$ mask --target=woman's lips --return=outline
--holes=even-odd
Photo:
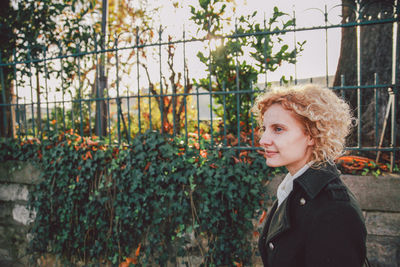
[[[270,151],[266,150],[265,153],[264,153],[267,158],[270,157],[272,157],[276,155],[277,154],[279,153],[276,151]]]

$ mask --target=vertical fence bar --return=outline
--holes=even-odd
[[[361,27],[360,25],[362,16],[361,11],[361,5],[359,0],[357,0],[356,4],[357,8],[357,21],[356,32],[357,54],[357,108],[358,106],[357,112],[358,124],[357,139],[357,143],[359,150],[361,147],[361,137],[362,123],[361,119],[362,115],[361,98],[361,77],[362,79],[361,72]]]
[[[100,94],[99,81],[99,64],[98,55],[97,40],[97,36],[98,35],[94,34],[94,43],[95,63],[96,68],[95,72],[95,76],[96,104],[95,126],[96,129],[95,130],[97,136],[101,136],[101,127],[100,110],[101,112],[100,104],[100,100],[98,99]]]
[[[91,120],[92,116],[91,115],[92,110],[91,108],[91,104],[92,100],[90,96],[87,102],[88,106],[88,123],[89,137],[92,137],[92,133]]]
[[[54,116],[55,124],[54,122],[55,132],[58,133],[58,129],[57,114],[57,103],[56,94],[54,94]]]
[[[188,124],[187,117],[187,100],[188,94],[187,96],[188,91],[188,87],[186,79],[187,79],[186,74],[187,69],[186,62],[186,49],[185,30],[185,26],[183,26],[183,54],[184,66],[183,70],[184,88],[184,101],[185,119],[185,146],[189,145],[188,144],[188,131],[187,122]]]
[[[148,104],[149,108],[148,106],[149,114],[149,128],[151,131],[153,127],[152,126],[152,112],[151,103],[152,97],[151,88],[149,84],[148,91]]]
[[[131,127],[130,110],[130,95],[129,88],[127,88],[127,109],[128,125],[128,131],[127,129],[128,133],[127,134],[128,144],[130,144],[131,140]]]
[[[121,137],[120,120],[120,116],[122,117],[121,105],[121,101],[119,91],[119,69],[118,50],[118,36],[115,37],[114,46],[115,50],[116,70],[116,79],[117,99],[117,123],[118,141],[118,145],[122,144],[121,143]]]
[[[392,83],[394,87],[393,92],[390,97],[392,98],[392,105],[391,128],[391,144],[392,150],[390,154],[390,162],[391,166],[390,171],[393,171],[393,168],[396,161],[396,154],[395,150],[396,144],[397,131],[396,122],[397,109],[398,101],[398,86],[397,82],[398,72],[398,64],[397,59],[399,56],[398,45],[399,41],[398,30],[398,21],[400,10],[398,0],[394,0],[394,10],[395,8],[394,15],[395,21],[393,22],[392,43]]]
[[[172,117],[173,121],[173,136],[176,136],[176,106],[177,96],[178,98],[177,93],[175,89],[175,92],[172,92],[172,96],[170,97],[173,99],[171,99],[173,107],[173,119]],[[173,87],[176,85],[172,85]]]
[[[92,118],[91,120],[92,116],[92,113],[91,115],[92,111],[91,106],[93,95],[94,91],[95,93],[93,86],[92,89],[91,93],[92,93],[89,97],[88,102],[87,100],[88,106],[88,123],[89,137],[92,137],[92,128],[91,124]],[[86,61],[90,62],[90,58]]]
[[[161,116],[161,133],[164,133],[164,124],[163,126],[164,120],[164,113],[163,115],[164,107],[164,98],[163,93],[162,74],[162,33],[162,27],[160,24],[159,31],[159,70],[160,88],[160,95],[159,100],[160,98]]]
[[[213,147],[213,118],[212,101],[212,97],[213,93],[212,88],[212,71],[211,67],[212,63],[212,56],[211,45],[209,45],[209,64],[208,68],[209,76],[209,92],[210,110],[210,129],[211,143],[211,147]],[[212,23],[208,23],[209,31],[209,36],[210,34],[210,24]],[[211,42],[211,38],[210,41],[208,42]],[[215,39],[214,41],[216,41]]]
[[[375,146],[378,147],[378,124],[379,118],[378,114],[379,110],[379,106],[378,102],[379,100],[378,95],[378,91],[377,87],[374,88],[375,107]],[[377,86],[379,83],[378,73],[374,73],[374,82],[375,86]]]
[[[254,123],[253,112],[250,112],[250,116],[251,130],[251,138],[252,142],[251,145],[253,148],[255,144],[254,139]],[[251,98],[250,96],[251,102],[251,107],[253,107],[254,103],[254,95],[255,91],[253,90],[254,86],[253,88],[253,84],[251,81],[250,85],[251,93]]]
[[[268,80],[267,82],[268,77],[267,73],[268,69],[268,62],[267,53],[268,45],[269,35],[267,34],[265,34],[263,51],[265,66],[265,84],[264,82],[265,89],[266,89],[268,85]],[[267,31],[266,25],[266,21],[265,12],[264,13],[264,22],[263,20],[264,26],[264,31]]]
[[[149,79],[148,96],[148,102],[149,118],[149,129],[152,130],[152,110],[151,106],[152,94],[151,89],[152,89],[150,85],[150,81]],[[136,62],[138,63],[137,67],[139,70],[139,61]],[[139,32],[139,28],[137,26],[137,33]],[[139,48],[137,51],[137,54],[139,54]],[[139,85],[138,86],[139,88]]]
[[[58,123],[58,118],[57,103],[58,103],[56,94],[54,94],[54,109],[55,119],[55,123],[54,125],[56,133],[58,133],[59,129],[58,131],[59,124]]]
[[[36,81],[37,99],[37,108],[38,116],[37,114],[38,124],[38,134],[40,133],[39,137],[42,142],[43,136],[42,121],[41,102],[40,96],[41,96],[39,79],[40,77],[39,67],[39,63],[37,63],[36,66]]]
[[[47,81],[48,77],[47,60],[47,51],[46,46],[43,46],[43,51],[44,59],[43,64],[44,62],[44,72],[45,70],[44,78],[45,84],[46,102],[46,114],[47,116],[46,123],[48,133],[50,131],[49,118],[50,117],[49,112],[49,100],[48,96],[49,94],[48,89],[48,85]]]
[[[28,58],[29,74],[30,80],[31,98],[31,112],[32,130],[32,134],[35,138],[36,134],[35,119],[34,110],[33,93],[32,73],[32,69],[31,65],[32,60],[31,59],[31,50],[29,45],[28,50]]]
[[[239,74],[240,76],[239,67],[239,63],[238,54],[236,51],[235,55],[236,63],[236,107],[237,115],[236,113],[237,121],[237,132],[238,144],[237,144],[240,148],[241,143],[240,136],[240,92],[240,80]],[[238,33],[237,28],[237,20],[235,20],[235,35],[239,34]],[[237,42],[239,42],[239,41],[238,37],[235,37]]]
[[[63,62],[62,57],[62,47],[60,43],[58,43],[59,52],[60,66],[60,76],[61,82],[62,100],[62,107],[63,125],[63,131],[67,130],[66,129],[65,112],[65,95],[63,74],[64,70]]]
[[[13,102],[12,96],[12,92],[10,92],[9,101],[10,101],[9,105],[10,109],[10,116],[9,122],[10,128],[11,136],[13,139],[15,134],[14,131],[14,117],[15,113],[13,112],[13,108],[15,108],[15,104]],[[4,74],[4,73],[2,74],[3,76]],[[3,77],[4,80],[4,75]]]
[[[293,31],[294,43],[295,61],[294,65],[295,71],[295,84],[296,86],[298,82],[297,75],[297,48],[296,31],[296,17],[295,6],[293,6]]]
[[[140,42],[139,31],[139,27],[137,27],[136,30],[136,37],[137,51],[136,55],[137,73],[137,85],[138,99],[137,97],[138,105],[138,121],[139,133],[141,133],[141,112],[140,103],[141,99],[140,90],[140,83],[139,79],[140,75],[139,68],[140,64],[139,57],[139,46]]]
[[[177,85],[173,83],[175,83],[175,81],[173,81],[171,82],[172,96],[171,94],[172,108],[173,109],[172,112],[173,117],[172,120],[173,132],[173,136],[176,136],[176,108],[178,96],[177,95]],[[172,45],[170,43],[171,40],[172,42],[172,38],[170,39],[169,37],[168,44],[168,45]],[[179,79],[178,82],[179,84]]]
[[[83,136],[84,136],[83,127],[83,122],[82,103],[82,90],[81,77],[80,58],[82,56],[78,55],[77,57],[78,65],[78,83],[79,89],[78,87],[79,99],[79,105],[80,123],[80,135]],[[77,52],[79,55],[80,53],[80,44],[78,43],[76,44]],[[83,143],[83,138],[82,141]]]
[[[75,132],[75,128],[74,107],[75,102],[73,98],[72,94],[70,94],[71,98],[70,102],[71,104],[71,128],[73,132]],[[73,60],[74,60],[74,64],[76,64],[76,57],[74,57]],[[73,79],[70,84],[71,86],[73,83]]]
[[[197,108],[197,122],[198,128],[197,126],[198,137],[198,141],[200,145],[200,112],[199,95],[199,88],[200,87],[196,86],[196,92]]]
[[[223,116],[224,136],[224,146],[227,147],[227,139],[226,122],[226,96],[227,92],[226,87],[226,83],[224,80],[222,85],[223,89],[223,108],[224,112]]]
[[[110,101],[109,88],[107,80],[107,76],[104,74],[103,78],[104,80],[103,85],[104,83],[105,87],[101,89],[104,90],[107,92],[106,99],[107,97],[107,108],[106,106],[107,113],[108,131],[109,145],[111,145],[112,138],[111,131],[111,125],[110,106]],[[104,41],[102,51],[103,49],[102,53],[104,53],[104,66],[103,64],[104,69],[104,73],[106,73],[105,66],[107,61],[106,60],[107,56],[106,47],[105,41],[106,43],[106,36],[104,36]]]
[[[340,79],[341,77],[341,85],[339,85],[343,88],[345,84],[345,78],[344,74],[341,74]],[[345,94],[344,89],[341,89],[341,96],[344,100],[345,97]]]
[[[328,43],[329,45],[328,38],[328,16],[327,5],[325,4],[324,16],[325,26],[325,46],[326,60],[325,64],[326,72],[326,87],[329,88],[329,69],[328,71],[329,66],[328,61],[329,61],[328,54]]]
[[[20,142],[21,140],[21,126],[20,117],[21,117],[20,113],[19,98],[17,74],[16,63],[14,62],[17,62],[16,54],[16,50],[14,48],[13,51],[13,56],[14,60],[13,69],[15,85],[16,97],[16,112],[15,110],[17,122],[18,128],[18,138]]]
[[[148,91],[148,104],[149,108],[148,106],[149,114],[149,129],[152,130],[152,114],[151,101],[152,97],[151,88],[149,84]]]
[[[27,109],[26,99],[24,96],[23,100],[24,98],[24,105],[23,103],[24,109],[23,107],[24,112],[24,116],[23,118],[24,122],[25,138],[27,137],[28,133],[27,117],[27,113],[26,109]]]
[[[128,125],[127,134],[128,144],[130,144],[131,140],[131,127],[130,110],[130,97],[129,88],[127,88],[127,109]]]

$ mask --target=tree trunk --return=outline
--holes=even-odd
[[[367,85],[373,85],[375,82],[379,84],[392,84],[392,69],[393,23],[386,23],[384,24],[377,24],[360,26],[360,58],[361,62],[360,67],[360,80],[358,79],[357,62],[357,32],[356,27],[346,27],[342,28],[341,50],[337,69],[334,81],[334,86],[338,86],[342,85],[342,77],[346,86],[357,86],[359,81],[360,86]],[[379,140],[386,111],[389,95],[388,88],[377,89],[378,100],[376,105],[374,89],[361,88],[361,123],[361,127],[362,137],[360,146],[375,146]],[[394,7],[394,0],[362,0],[359,7],[363,16],[362,21],[367,17],[375,21],[380,18],[389,18],[393,17]],[[342,0],[342,23],[354,22],[358,19],[356,12],[357,8],[355,0]],[[357,90],[344,90],[344,95],[350,104],[355,113],[354,116],[357,117]],[[348,141],[348,146],[357,146],[357,127],[355,127]],[[375,136],[375,111],[378,115],[378,120],[376,121],[379,131],[378,137]],[[385,138],[385,146],[389,146],[390,138]],[[399,58],[395,59],[397,65],[399,65]],[[399,84],[399,76],[396,83]]]
[[[105,74],[106,55],[102,52],[100,57],[99,76],[99,85],[98,89],[96,93],[96,98],[99,100],[96,100],[96,136],[106,136],[107,132],[107,107],[104,99],[104,92],[107,87],[107,78]],[[102,28],[101,41],[101,50],[105,50],[106,37],[107,31],[106,32],[107,27],[108,7],[108,0],[103,0],[102,5],[102,24],[101,30]]]
[[[10,66],[6,66],[0,68],[0,131],[0,136],[5,137],[11,137],[16,134],[15,127],[15,114],[14,110],[15,96],[13,90],[13,68]],[[4,22],[9,15],[11,7],[10,5],[10,1],[0,1],[0,41],[1,63],[7,63],[11,62],[13,54],[12,53],[13,49],[11,48],[15,47],[15,38],[11,26]]]

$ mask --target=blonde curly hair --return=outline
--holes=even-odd
[[[333,163],[334,160],[342,154],[344,147],[346,137],[349,133],[353,119],[351,114],[349,105],[329,89],[310,84],[300,87],[275,88],[258,97],[252,109],[253,113],[257,116],[258,123],[262,127],[265,111],[273,104],[279,103],[284,108],[293,112],[305,128],[305,133],[309,135],[313,138],[315,143],[310,160],[314,160],[314,165],[320,165],[325,162]]]

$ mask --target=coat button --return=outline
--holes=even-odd
[[[306,200],[303,198],[301,198],[300,201],[300,205],[303,206],[306,204]]]
[[[271,251],[274,249],[274,246],[272,242],[269,242],[269,247]]]

